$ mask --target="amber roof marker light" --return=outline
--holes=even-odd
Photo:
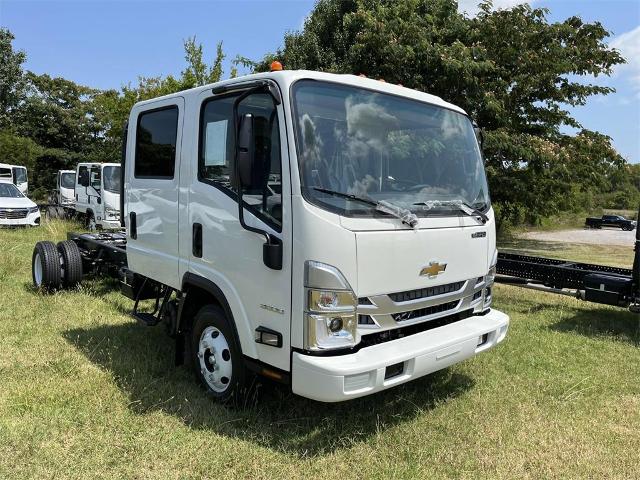
[[[278,71],[282,71],[283,69],[282,63],[276,60],[277,61],[273,61],[270,65],[270,70],[271,72]]]

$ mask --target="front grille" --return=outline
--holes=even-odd
[[[455,292],[461,289],[464,285],[464,281],[442,285],[430,287],[414,290],[390,294],[388,296],[395,302],[404,302],[419,299]]]
[[[362,315],[362,314],[358,316],[358,324],[361,325],[375,325],[374,321],[370,315]]]
[[[385,331],[370,334],[362,336],[359,347],[362,348],[398,339],[440,327],[451,324],[464,319],[469,318],[472,314],[472,309],[456,313],[429,321]]]
[[[420,309],[392,314],[393,319],[397,322],[405,321],[427,316],[443,312],[454,309],[457,307],[460,301],[458,300],[453,301]]]
[[[0,208],[0,219],[22,219],[26,218],[28,213],[28,209],[24,208],[25,209],[14,209]]]

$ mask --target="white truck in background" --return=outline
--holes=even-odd
[[[370,79],[307,71],[273,71],[234,79],[138,103],[132,108],[124,140],[121,218],[127,232],[71,234],[65,243],[37,242],[32,259],[33,284],[44,290],[76,285],[87,272],[119,277],[123,294],[134,300],[133,316],[146,325],[164,324],[176,343],[176,361],[190,364],[209,395],[222,402],[245,397],[254,373],[285,383],[297,394],[327,403],[351,399],[394,387],[489,350],[505,338],[510,318],[491,307],[497,255],[495,225],[480,148],[471,120],[463,110],[432,95]],[[79,165],[76,189],[86,188],[86,196],[76,196],[77,205],[86,204],[98,185],[104,201],[104,166]],[[141,300],[154,299],[153,311],[141,312]]]
[[[28,195],[28,179],[26,167],[22,166],[0,163],[0,180],[8,180],[15,185],[22,194],[26,196]]]
[[[46,214],[48,219],[61,218],[74,218],[76,214],[75,209],[75,180],[76,174],[75,170],[59,170],[56,176],[56,188],[50,193],[46,207]]]
[[[85,225],[89,230],[102,229],[116,229],[121,228],[120,221],[121,168],[119,163],[78,163],[75,174],[74,197],[73,207],[76,213],[76,217],[84,221]]]

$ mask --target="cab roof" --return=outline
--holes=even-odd
[[[235,85],[240,85],[262,79],[270,79],[276,81],[284,92],[288,92],[290,86],[298,80],[309,79],[338,83],[413,99],[459,112],[466,115],[465,111],[459,107],[444,100],[440,97],[405,87],[370,78],[349,74],[338,74],[304,70],[282,70],[248,75],[182,91],[148,100],[138,102],[135,106],[142,106],[158,100],[197,95],[201,92],[222,86]]]

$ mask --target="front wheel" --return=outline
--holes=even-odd
[[[197,378],[211,396],[220,403],[241,402],[247,397],[247,375],[239,342],[233,329],[223,312],[214,305],[208,305],[200,309],[195,318],[194,326],[191,333],[191,352],[192,362]]]

